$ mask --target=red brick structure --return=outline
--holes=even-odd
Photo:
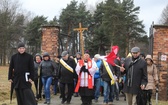
[[[154,62],[157,66],[158,67],[159,79],[159,99],[162,100],[168,100],[168,58],[167,60],[168,56],[168,26],[162,25],[153,25],[150,30],[150,34],[149,39],[150,39],[149,44],[149,50],[151,55],[153,55]]]
[[[60,27],[58,26],[42,26],[42,43],[41,47],[42,55],[44,52],[48,52],[50,55],[51,59],[55,59],[53,58],[55,57],[58,55],[58,51],[59,47],[58,38]]]

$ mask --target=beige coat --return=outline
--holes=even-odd
[[[145,90],[154,89],[155,89],[155,85],[158,84],[158,77],[156,65],[152,64],[153,65],[148,65],[147,67],[148,79],[148,83],[145,89]]]

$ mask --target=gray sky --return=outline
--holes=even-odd
[[[26,11],[30,11],[36,15],[45,15],[43,16],[48,17],[48,20],[52,20],[54,16],[60,17],[59,16],[60,14],[62,9],[65,8],[66,8],[67,4],[69,4],[71,0],[18,0],[21,2],[22,6],[22,8],[28,10]],[[148,35],[148,31],[150,27],[150,26],[154,20],[155,25],[156,24],[158,23],[161,16],[162,11],[166,6],[168,4],[168,0],[134,0],[135,6],[140,6],[140,10],[139,19],[142,20],[143,20],[143,24],[145,25],[145,30],[147,33]],[[98,3],[102,1],[103,0],[78,0],[79,2],[84,1],[89,7],[87,8],[93,7]]]

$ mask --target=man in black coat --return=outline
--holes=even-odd
[[[63,51],[61,55],[63,57],[60,59],[60,63],[59,72],[58,70],[59,75],[58,78],[59,76],[60,87],[62,99],[62,102],[60,103],[64,104],[66,100],[68,105],[69,103],[70,105],[71,98],[73,94],[74,90],[74,79],[76,76],[74,75],[77,75],[75,70],[76,66],[76,64],[74,60],[75,59],[72,59],[70,58],[68,53],[67,51]],[[68,89],[67,98],[65,95],[65,88],[67,84]]]
[[[8,80],[14,84],[14,88],[16,92],[17,101],[18,105],[36,105],[35,97],[32,90],[31,89],[32,83],[34,79],[34,69],[33,56],[25,52],[25,47],[24,43],[20,42],[18,45],[18,53],[14,54],[11,58],[9,69],[8,78]]]
[[[145,87],[147,83],[147,66],[146,62],[142,59],[140,57],[140,48],[138,47],[134,47],[131,49],[132,57],[133,58],[129,58],[125,60],[124,68],[122,67],[120,68],[121,72],[126,73],[126,80],[124,84],[124,88],[123,90],[126,94],[127,105],[137,105],[136,102],[136,98],[137,94],[141,91],[139,90],[144,90]]]

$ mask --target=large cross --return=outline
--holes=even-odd
[[[88,28],[82,28],[81,22],[80,24],[79,22],[79,28],[75,28],[74,31],[78,31],[80,34],[80,44],[82,56],[84,55],[84,46],[83,33],[84,30],[88,30]]]

